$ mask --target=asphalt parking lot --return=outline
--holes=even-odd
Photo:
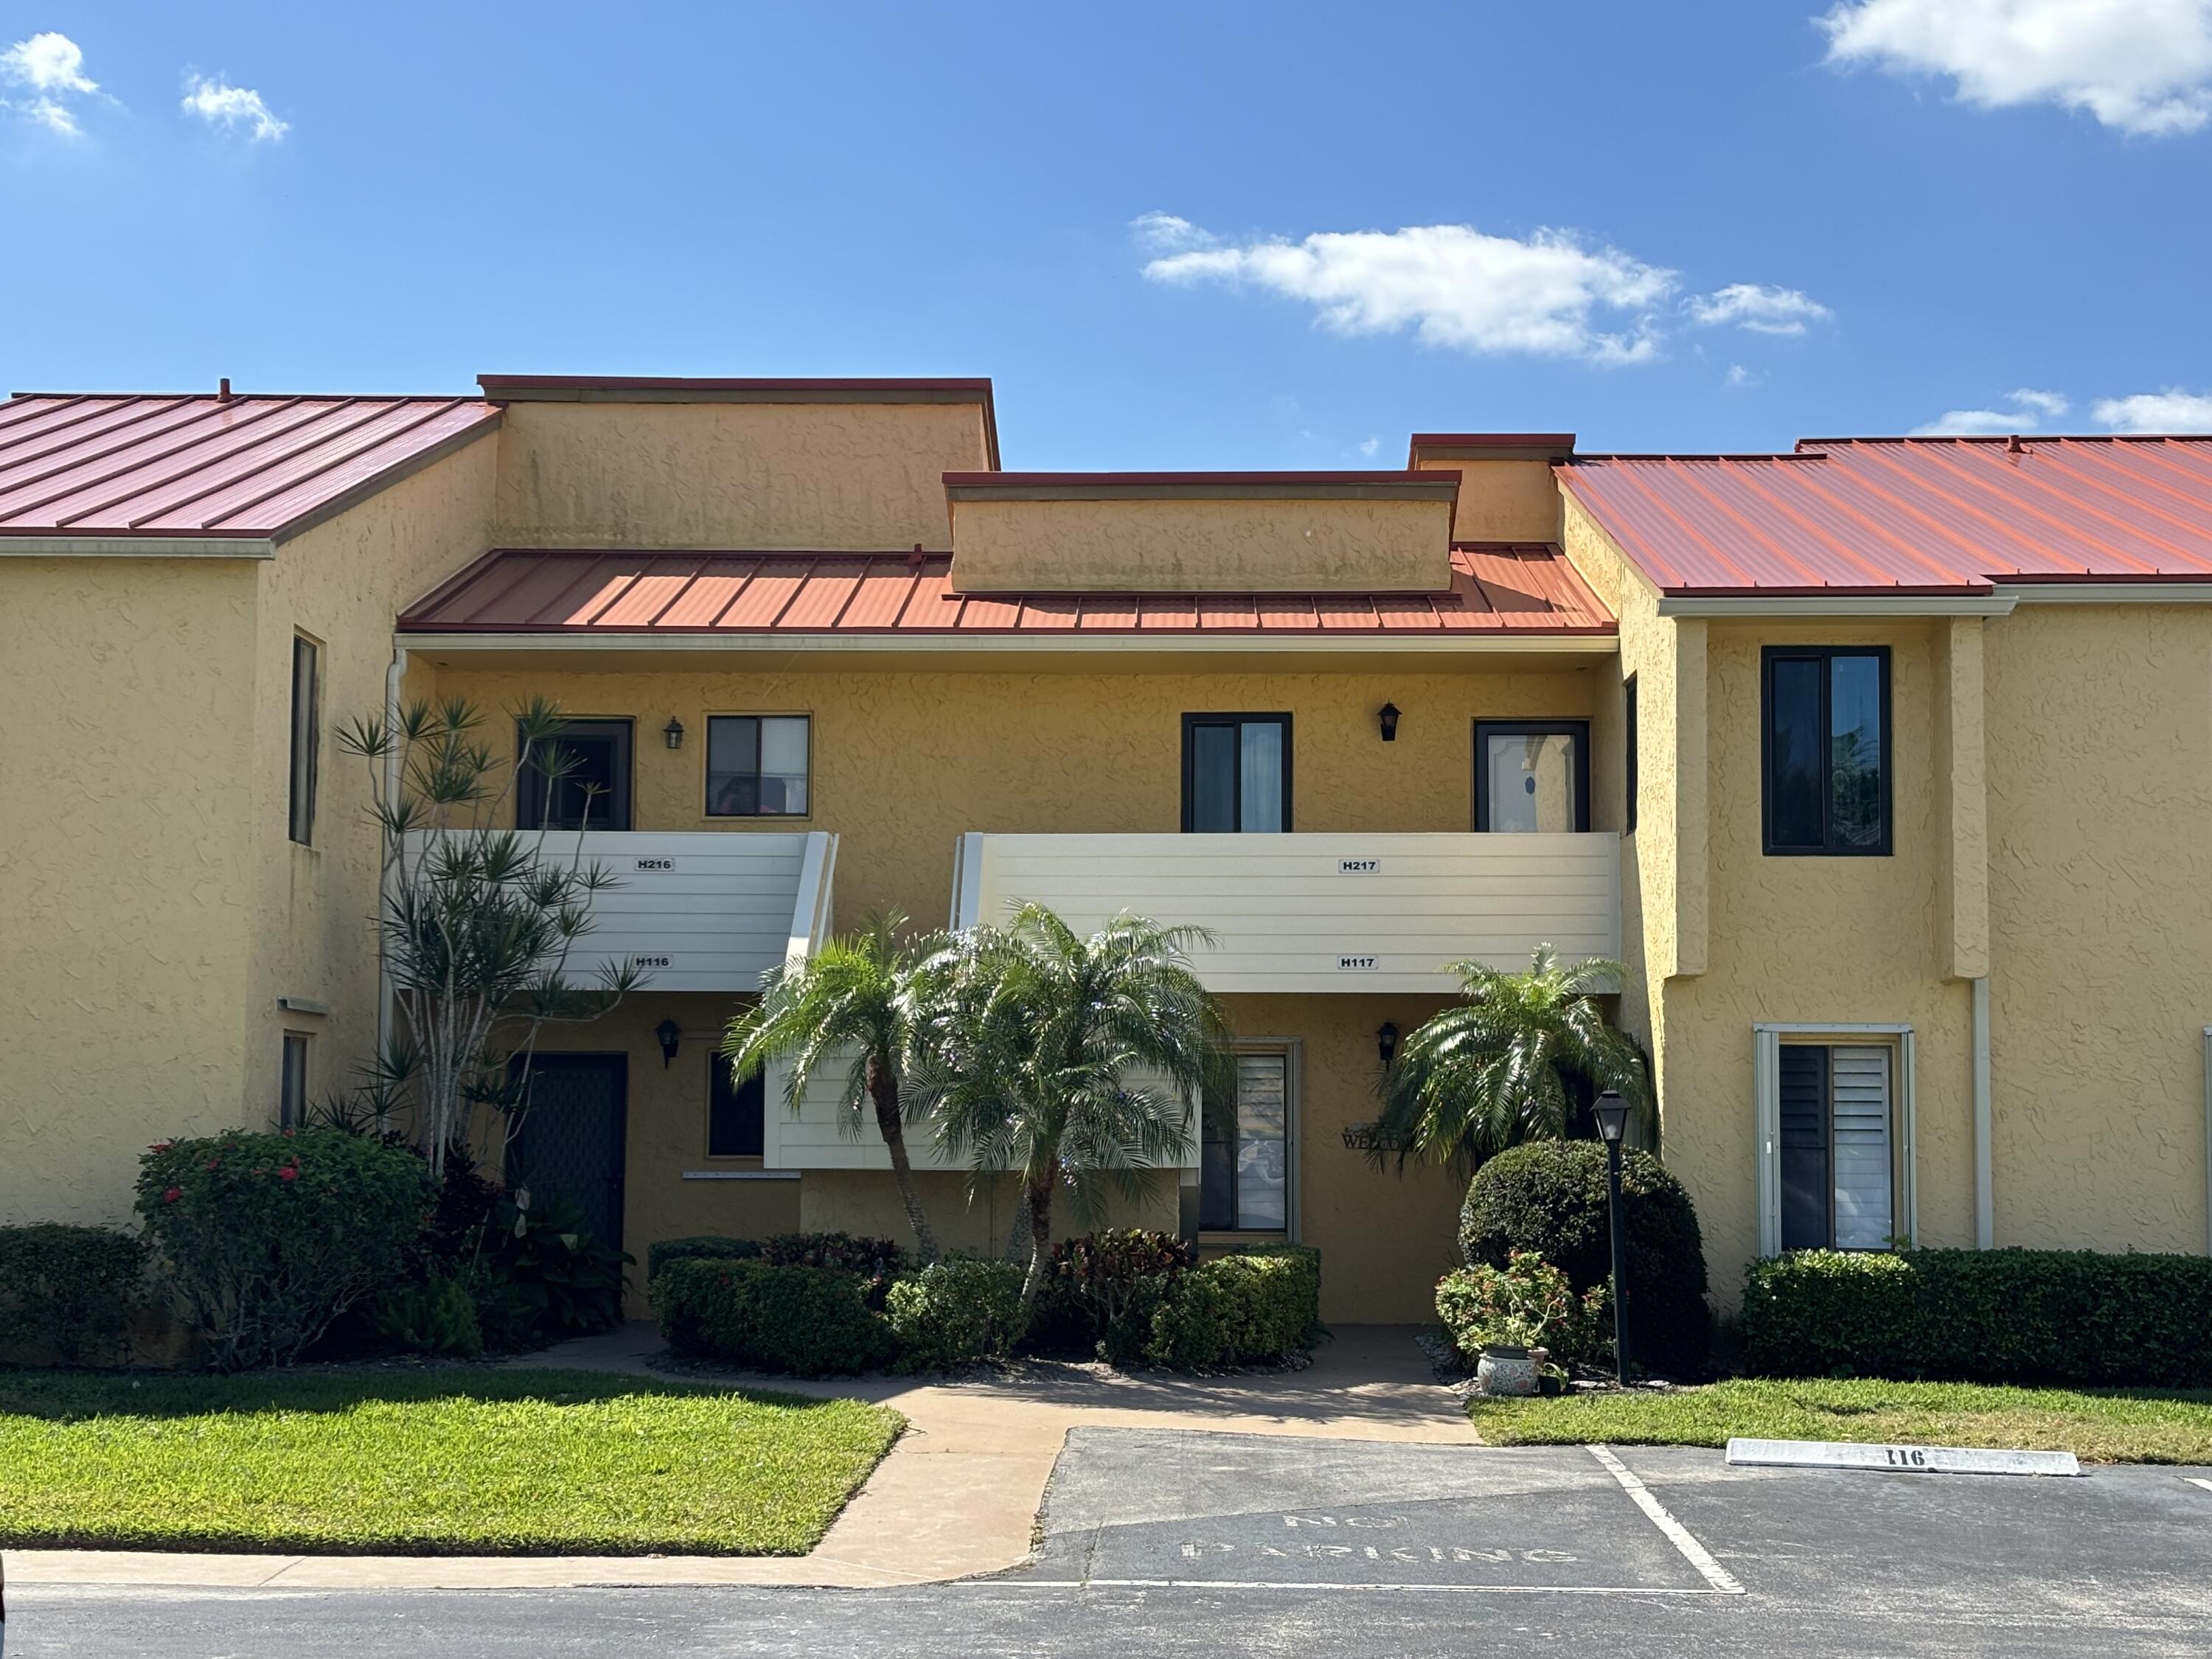
[[[2097,1467],[2079,1480],[1727,1468],[1717,1452],[1671,1449],[1482,1449],[1140,1430],[1077,1429],[1054,1472],[1035,1561],[998,1578],[887,1590],[653,1589],[504,1592],[94,1590],[27,1586],[10,1593],[9,1656],[117,1654],[179,1659],[290,1659],[290,1656],[656,1655],[1078,1656],[1512,1654],[1575,1649],[1628,1658],[1749,1659],[1751,1656],[2202,1656],[2212,1651],[2212,1489],[2209,1470]]]

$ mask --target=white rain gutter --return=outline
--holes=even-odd
[[[1974,1214],[1976,1249],[1984,1250],[1994,1248],[1993,1170],[1990,983],[1986,975],[1972,980],[1972,1099],[1974,1165]]]

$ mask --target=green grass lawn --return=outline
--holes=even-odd
[[[1500,1445],[1599,1443],[1720,1447],[1731,1437],[2070,1450],[2087,1461],[2212,1464],[2212,1391],[2090,1390],[1868,1380],[1733,1380],[1668,1393],[1596,1394],[1528,1399],[1474,1399],[1468,1408],[1485,1442]]]
[[[362,1553],[799,1554],[810,1549],[896,1438],[904,1419],[885,1407],[564,1370],[447,1367],[427,1370],[266,1372],[229,1377],[0,1370],[0,1546]]]

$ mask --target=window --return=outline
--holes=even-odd
[[[1625,785],[1623,834],[1633,833],[1637,827],[1639,782],[1638,772],[1639,743],[1637,676],[1631,674],[1624,683],[1624,757]]]
[[[627,719],[566,720],[551,742],[536,747],[517,786],[518,825],[520,829],[628,830],[630,826],[632,723]],[[549,778],[544,769],[559,757],[560,776]]]
[[[308,1067],[311,1038],[307,1034],[289,1031],[283,1033],[277,1121],[280,1127],[297,1127],[304,1123],[307,1105]]]
[[[1291,716],[1286,714],[1186,714],[1183,718],[1183,830],[1187,832],[1285,832],[1291,825]]]
[[[808,716],[710,716],[708,725],[706,812],[709,816],[805,816],[809,812],[810,720]]]
[[[1832,648],[1770,646],[1762,652],[1763,683],[1764,851],[1770,855],[1887,855],[1891,851],[1889,651],[1887,647]]]
[[[1589,722],[1585,720],[1486,721],[1475,722],[1475,830],[1488,832],[1553,833],[1585,831],[1589,829]]]
[[[709,1074],[708,1157],[759,1158],[764,1154],[765,1071],[757,1073],[742,1086],[732,1080],[732,1064],[726,1056],[714,1053],[708,1057]]]
[[[289,757],[289,839],[301,844],[312,844],[319,775],[319,646],[307,636],[295,635],[292,651]]]
[[[1887,1046],[1831,1046],[1786,1042],[1778,1048],[1778,1141],[1781,1249],[1882,1249],[1897,1232],[1893,1173],[1891,1050]]]
[[[1201,1111],[1200,1224],[1202,1230],[1287,1232],[1290,1222],[1289,1162],[1290,1060],[1286,1053],[1237,1053],[1229,1088],[1207,1092]]]

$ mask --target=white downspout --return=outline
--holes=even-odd
[[[400,720],[401,686],[409,658],[406,647],[395,642],[392,659],[386,672],[384,718],[388,746],[384,760],[385,773],[384,787],[387,803],[396,800],[401,783],[401,757],[395,734]],[[395,1019],[394,995],[388,968],[382,922],[388,849],[380,845],[378,955],[379,1000],[377,1030],[377,1054],[380,1060],[388,1050],[392,1038]]]
[[[1974,1163],[1974,1212],[1976,1249],[1988,1251],[1994,1247],[1993,1164],[1990,988],[1987,975],[1972,980],[1972,1095]]]
[[[2207,1254],[2212,1255],[2212,1026],[2207,1026],[2204,1032],[2206,1067],[2205,1087],[2205,1121],[2207,1164]]]

